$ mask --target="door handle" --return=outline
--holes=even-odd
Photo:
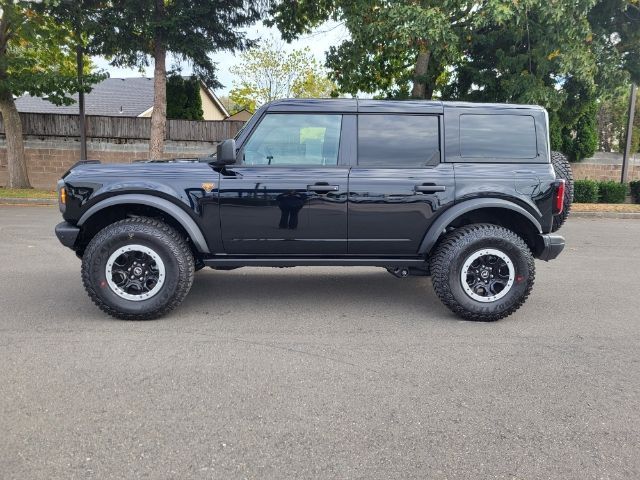
[[[313,185],[308,185],[307,187],[307,191],[310,191],[318,193],[325,193],[337,191],[339,190],[339,186],[337,185],[320,184],[317,184]]]
[[[441,185],[423,184],[419,184],[415,186],[415,192],[422,193],[427,193],[444,192],[446,189],[446,187]]]

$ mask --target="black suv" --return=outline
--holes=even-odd
[[[200,159],[108,165],[93,161],[74,165],[59,182],[60,207],[65,221],[55,228],[59,240],[82,258],[82,280],[92,300],[105,312],[121,319],[152,319],[169,312],[185,298],[193,282],[194,271],[206,266],[224,270],[247,266],[291,267],[304,265],[383,266],[396,276],[431,275],[435,291],[444,304],[464,319],[493,321],[511,314],[523,304],[534,284],[534,258],[551,261],[564,247],[564,238],[550,233],[564,221],[565,181],[554,171],[549,144],[548,117],[543,107],[518,105],[451,103],[435,101],[388,101],[345,99],[317,100],[279,100],[262,107],[236,136],[218,145],[217,154]]]

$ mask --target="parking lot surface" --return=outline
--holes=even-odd
[[[537,262],[536,285],[527,303],[509,319],[487,324],[460,321],[439,303],[427,278],[396,279],[380,268],[324,268],[201,270],[186,301],[167,318],[148,322],[125,322],[106,317],[90,302],[81,285],[79,260],[56,240],[52,227],[61,220],[55,207],[6,207],[0,207],[0,473],[3,479],[139,478],[292,479],[446,479],[605,479],[640,478],[640,220],[571,219],[562,231],[569,245],[556,262]]]

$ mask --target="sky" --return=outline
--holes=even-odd
[[[323,64],[326,52],[330,46],[339,44],[348,37],[348,33],[342,25],[336,22],[328,22],[315,29],[313,33],[304,36],[290,44],[286,44],[282,39],[276,27],[268,27],[261,23],[244,29],[250,39],[272,39],[277,43],[281,43],[287,51],[309,47],[313,55]],[[225,87],[216,90],[217,95],[226,95],[232,87],[233,75],[228,71],[233,65],[239,63],[237,55],[230,52],[220,52],[211,56],[218,65],[218,79]],[[153,64],[145,68],[143,73],[136,69],[118,68],[110,66],[106,59],[95,56],[94,60],[96,67],[106,70],[112,78],[120,78],[146,76],[153,77]],[[182,64],[182,71],[186,76],[192,72],[189,64]],[[167,62],[168,69],[175,64],[175,59],[168,57]]]

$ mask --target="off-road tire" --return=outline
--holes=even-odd
[[[186,241],[176,230],[161,221],[144,217],[137,217],[119,221],[108,226],[98,232],[88,245],[82,258],[82,281],[91,300],[104,312],[114,317],[125,320],[150,320],[163,316],[179,305],[187,295],[192,285],[194,276],[194,258]],[[105,269],[108,259],[117,249],[130,244],[143,245],[155,251],[163,261],[166,272],[165,280],[160,290],[153,297],[140,301],[127,300],[115,294],[107,282]]]
[[[437,246],[430,262],[433,286],[436,294],[445,306],[461,317],[468,320],[489,322],[504,318],[516,311],[526,300],[534,284],[535,272],[534,258],[525,242],[513,232],[505,228],[490,224],[474,224],[458,228],[445,236]],[[515,272],[513,285],[503,298],[488,303],[483,303],[472,298],[464,291],[460,277],[466,259],[475,253],[486,248],[496,249],[507,254],[513,263]]]
[[[574,187],[574,181],[570,164],[565,155],[560,152],[552,151],[551,154],[551,162],[555,172],[556,178],[565,180],[564,205],[563,211],[559,214],[553,216],[552,232],[559,230],[569,216],[573,199]]]

